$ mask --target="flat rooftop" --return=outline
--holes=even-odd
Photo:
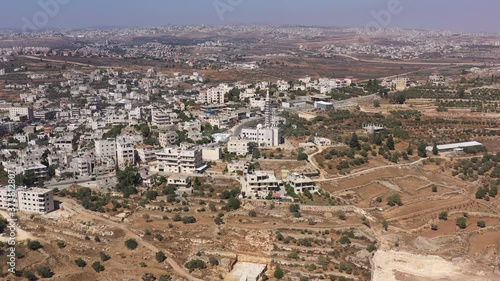
[[[52,191],[51,189],[35,188],[30,188],[26,189],[19,189],[19,191],[24,192],[28,192],[40,194],[44,194],[49,192],[53,192]]]
[[[240,281],[255,280],[265,271],[267,266],[264,264],[260,264],[245,262],[237,262],[234,266],[233,268],[232,275]]]
[[[444,150],[457,149],[470,147],[483,146],[483,144],[476,141],[471,141],[469,142],[465,142],[455,143],[449,144],[437,145],[437,149],[440,150]],[[428,151],[432,151],[433,147],[434,146],[427,146],[426,149]]]
[[[14,189],[18,192],[28,192],[36,194],[45,194],[49,192],[52,192],[52,189],[36,188],[27,188],[23,186],[17,186],[16,184],[16,189]],[[0,190],[9,190],[8,186],[2,186],[1,185]]]
[[[325,105],[333,105],[333,103],[329,102],[321,101],[317,101],[316,104]]]

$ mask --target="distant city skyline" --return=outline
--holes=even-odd
[[[500,21],[496,14],[500,9],[500,1],[490,0],[417,0],[264,0],[174,0],[170,1],[154,0],[108,0],[104,1],[90,0],[37,0],[15,1],[2,2],[2,16],[0,20],[0,28],[23,29],[41,30],[46,29],[74,29],[94,27],[122,27],[201,24],[219,25],[240,24],[308,25],[358,27],[377,26],[389,28],[442,29],[467,32],[500,32]]]

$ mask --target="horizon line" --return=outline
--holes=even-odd
[[[169,23],[161,25],[116,25],[111,25],[76,27],[48,27],[38,30],[26,31],[22,31],[22,28],[0,27],[0,31],[7,31],[23,33],[33,33],[33,34],[46,32],[65,31],[80,31],[96,29],[120,29],[143,28],[147,29],[158,28],[173,26],[181,27],[198,26],[226,27],[237,26],[259,26],[282,27],[298,27],[321,28],[352,29],[360,29],[365,30],[369,28],[361,26],[324,25],[318,24],[292,24],[261,23],[255,22],[257,23],[226,23],[216,24],[212,23],[208,24],[173,24]],[[419,31],[433,31],[448,32],[464,34],[485,34],[500,35],[500,32],[484,31],[460,31],[438,28],[433,29],[412,27],[395,27],[380,28],[376,30],[396,30]]]

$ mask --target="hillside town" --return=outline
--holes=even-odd
[[[500,203],[498,193],[500,182],[500,104],[500,36],[492,33],[393,28],[381,29],[292,25],[239,24],[235,25],[169,25],[153,27],[122,27],[43,30],[28,32],[0,28],[0,248],[1,256],[0,279],[71,281],[91,280],[194,281],[305,281],[310,280],[355,281],[481,281],[500,280]]]
[[[190,75],[175,73],[171,76],[157,73],[156,69],[149,69],[144,73],[132,71],[128,72],[106,69],[88,73],[72,70],[65,71],[58,82],[43,82],[50,78],[47,74],[29,75],[32,82],[21,85],[7,84],[6,88],[23,89],[18,102],[0,101],[3,118],[0,124],[2,136],[9,136],[3,140],[2,163],[4,168],[23,176],[23,181],[42,186],[46,184],[60,186],[87,180],[87,184],[96,185],[101,191],[112,192],[111,183],[117,169],[123,169],[130,165],[138,165],[144,180],[155,175],[182,175],[188,177],[201,174],[216,174],[209,166],[223,159],[231,159],[226,170],[231,174],[242,174],[243,191],[250,197],[265,197],[270,193],[285,195],[283,181],[294,186],[297,193],[301,193],[303,189],[297,180],[304,180],[303,175],[290,174],[286,179],[277,178],[267,186],[255,190],[248,187],[248,180],[244,175],[262,173],[247,168],[254,159],[252,155],[261,148],[285,148],[287,143],[280,127],[286,123],[286,118],[280,117],[280,111],[295,110],[306,112],[335,108],[335,101],[327,94],[336,89],[350,87],[353,82],[349,79],[320,78],[316,81],[308,77],[294,81],[279,80],[275,82],[261,81],[250,83],[221,84],[214,86],[204,83],[203,76],[195,72]],[[177,86],[188,81],[192,86],[179,91]],[[300,93],[311,91],[319,93],[310,97]],[[244,123],[256,123],[254,127],[243,128]],[[102,183],[100,177],[109,177],[110,182]],[[232,160],[239,163],[239,168],[234,168]],[[306,190],[315,190],[312,186]]]

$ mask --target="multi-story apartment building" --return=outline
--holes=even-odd
[[[176,124],[178,120],[177,118],[177,114],[169,110],[164,111],[158,110],[152,110],[151,113],[152,120],[152,124],[153,126],[164,127],[172,126]]]
[[[53,191],[49,189],[34,188],[32,189],[22,190],[18,192],[18,197],[19,211],[23,211],[41,213],[47,213],[54,210],[54,204]]]
[[[251,152],[251,141],[247,139],[233,138],[232,138],[228,141],[227,146],[227,148],[229,153],[233,153],[242,156],[246,155]]]
[[[184,130],[188,132],[192,131],[201,132],[201,127],[202,125],[200,120],[197,119],[192,121],[187,121],[183,123],[182,128]]]
[[[206,146],[202,148],[202,160],[206,162],[216,161],[221,159],[222,153],[221,148],[217,146]]]
[[[10,107],[9,110],[9,118],[13,121],[19,121],[23,119],[24,116],[27,120],[33,120],[34,118],[33,109],[29,107]]]
[[[64,150],[67,151],[72,151],[73,149],[73,136],[62,136],[64,137],[60,137],[54,140],[54,146],[58,149]]]
[[[200,148],[196,147],[192,148],[187,148],[169,147],[161,151],[156,154],[158,163],[156,169],[160,172],[172,173],[185,174],[191,174],[195,173],[197,168],[201,167],[203,163],[202,160],[202,152]]]
[[[39,180],[43,180],[47,178],[48,176],[48,169],[45,165],[39,164],[32,164],[28,166],[18,165],[19,164],[4,163],[3,165],[7,170],[14,171],[16,175],[24,174],[29,173],[33,173],[36,179]]]
[[[43,214],[53,211],[55,209],[54,204],[53,192],[51,189],[47,189],[35,188],[29,189],[18,187],[15,192],[17,195],[17,199],[9,202],[9,198],[12,197],[7,187],[2,187],[4,188],[0,188],[0,208],[5,209],[9,208],[9,203],[15,202],[13,207],[22,212],[31,212]]]
[[[246,197],[264,197],[268,196],[270,192],[273,193],[281,191],[281,194],[285,192],[285,186],[289,185],[293,188],[295,193],[302,193],[306,191],[313,192],[317,192],[318,189],[313,180],[301,174],[295,173],[289,174],[285,180],[276,177],[273,171],[255,171],[252,173],[246,174],[243,184],[242,192],[244,192]],[[230,168],[234,170],[234,166]]]
[[[56,112],[54,111],[36,111],[33,116],[34,120],[38,120],[45,121],[54,119],[56,116]]]
[[[249,103],[251,108],[261,108],[259,109],[263,111],[265,110],[266,102],[265,98],[259,97],[253,97],[249,99]]]
[[[44,165],[41,164],[42,158],[44,151],[43,149],[37,149],[29,148],[29,149],[18,152],[18,156],[16,159],[2,162],[3,167],[7,170],[13,171],[17,175],[29,173],[33,173],[37,180],[45,180],[48,176],[48,168]]]
[[[160,146],[165,147],[167,147],[173,145],[177,142],[178,138],[178,136],[176,132],[172,131],[169,132],[161,132],[160,131],[158,141],[159,139]]]
[[[231,123],[231,122],[236,121],[238,120],[238,116],[236,114],[235,116],[227,114],[219,114],[217,115],[213,115],[209,116],[207,122],[213,127],[217,126],[220,129],[224,129],[228,127]]]
[[[96,161],[96,165],[94,169],[94,174],[97,176],[103,175],[110,174],[115,172],[115,161],[112,160],[114,159],[109,158],[105,158],[103,159],[98,160],[100,161]]]
[[[227,164],[227,172],[230,173],[236,173],[240,172],[244,174],[246,174],[248,171],[249,164],[247,162],[241,161],[232,161]]]
[[[128,114],[129,119],[133,119],[140,120],[141,118],[141,109],[142,108],[138,107],[134,109],[129,111]]]
[[[111,158],[116,159],[116,140],[112,138],[109,138],[105,140],[96,140],[95,143],[95,153],[96,157],[103,158]]]
[[[187,133],[187,137],[192,140],[195,141],[201,140],[203,137],[202,133],[199,131],[188,131]]]
[[[0,121],[0,136],[4,135],[9,134],[15,131],[17,127],[15,122],[6,122]]]
[[[225,95],[229,93],[229,92],[232,88],[225,84],[222,84],[217,87],[213,88],[211,88],[205,91],[201,91],[198,97],[198,102],[202,104],[224,104],[225,102]]]
[[[142,163],[148,163],[156,160],[157,158],[156,153],[160,151],[159,149],[153,146],[149,145],[143,145],[136,148],[139,157]]]
[[[249,197],[266,197],[270,192],[273,193],[279,191],[283,186],[283,181],[275,176],[273,171],[255,171],[246,175],[243,183],[242,189],[242,193]]]
[[[310,178],[300,174],[296,173],[291,173],[293,174],[289,174],[285,181],[287,185],[288,184],[293,188],[296,193],[302,193],[306,191],[317,191],[317,188],[313,180],[310,179]]]
[[[131,139],[126,136],[121,135],[117,137],[116,142],[117,163],[120,168],[126,167],[127,165],[134,164],[134,143]]]
[[[91,157],[87,157],[83,156],[83,157],[74,158],[71,164],[74,172],[79,175],[86,176],[90,175],[94,173],[95,162]]]
[[[410,81],[409,78],[403,77],[399,77],[397,78],[392,80],[392,86],[395,90],[400,91],[402,91],[408,88],[407,86],[409,81]]]

